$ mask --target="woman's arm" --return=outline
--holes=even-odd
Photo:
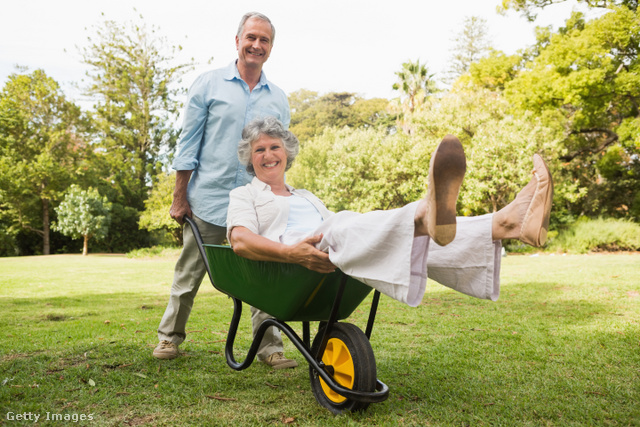
[[[229,237],[231,245],[235,253],[243,257],[254,260],[282,262],[299,264],[311,270],[323,273],[332,273],[336,268],[331,262],[327,253],[320,251],[314,246],[321,241],[322,235],[313,236],[306,239],[295,245],[287,245],[273,241],[254,233],[247,228],[240,226],[236,226],[231,231]]]

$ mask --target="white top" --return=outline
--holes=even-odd
[[[289,215],[287,225],[284,233],[280,238],[281,242],[287,244],[294,244],[313,234],[313,232],[323,223],[323,218],[316,207],[307,199],[297,194],[293,194],[289,197],[281,196],[275,196],[284,198],[289,205]]]
[[[289,197],[278,197],[271,191],[271,187],[261,181],[256,176],[251,183],[235,189],[230,192],[230,201],[227,218],[227,239],[235,226],[243,226],[255,233],[274,241],[278,242],[285,233],[289,219]],[[287,189],[294,195],[305,199],[313,205],[324,221],[333,215],[318,198],[308,191],[295,189],[287,184]]]

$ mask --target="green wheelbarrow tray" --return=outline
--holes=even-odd
[[[255,359],[261,341],[269,327],[276,327],[288,337],[308,363],[312,390],[318,402],[334,413],[366,409],[369,403],[382,402],[388,398],[389,388],[376,377],[375,359],[369,341],[372,331],[380,295],[379,291],[374,291],[365,333],[351,324],[337,321],[347,318],[373,290],[369,287],[338,270],[330,274],[317,273],[296,264],[256,261],[238,256],[229,246],[205,245],[195,223],[191,218],[185,216],[184,220],[191,228],[211,282],[216,289],[226,294],[233,300],[234,310],[228,331],[225,349],[227,364],[236,371],[247,369]],[[263,321],[254,332],[253,341],[243,361],[235,361],[234,344],[244,302],[273,316]],[[303,328],[302,339],[289,325],[289,321],[301,321]],[[319,321],[318,332],[311,346],[310,321]]]
[[[324,274],[312,271],[296,264],[277,263],[250,260],[236,255],[229,246],[210,245],[204,244],[204,248],[210,266],[216,266],[210,270],[214,287],[226,294],[242,301],[269,314],[282,321],[328,321],[343,273],[339,270],[329,274]],[[348,276],[337,315],[337,320],[347,319],[373,289],[357,280]]]

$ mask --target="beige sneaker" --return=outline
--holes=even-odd
[[[171,359],[175,358],[179,356],[178,346],[172,342],[166,340],[162,340],[153,351],[153,356],[159,359]]]
[[[282,352],[274,352],[262,362],[270,366],[274,369],[296,368],[299,364],[294,360],[289,359],[285,358]]]

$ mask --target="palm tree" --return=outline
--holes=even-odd
[[[404,94],[405,98],[408,102],[409,112],[413,112],[416,107],[424,102],[428,96],[436,91],[435,81],[433,78],[435,74],[429,74],[426,64],[420,64],[420,59],[415,62],[411,61],[403,63],[401,71],[395,73],[398,78],[397,82],[393,84],[393,89],[400,91]]]

